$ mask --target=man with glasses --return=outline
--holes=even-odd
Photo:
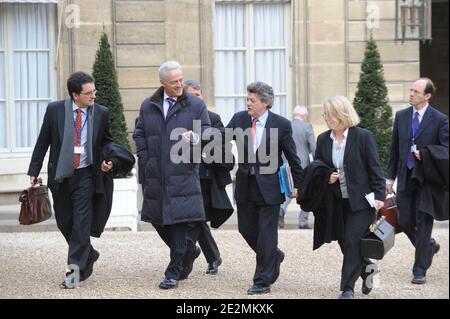
[[[43,121],[38,139],[34,148],[28,172],[32,186],[36,184],[40,173],[45,155],[50,145],[50,153],[48,163],[48,185],[52,193],[57,226],[68,243],[68,271],[65,279],[59,287],[66,289],[71,289],[90,277],[93,271],[93,266],[99,257],[99,252],[92,247],[89,236],[99,237],[107,218],[101,219],[97,218],[99,214],[110,214],[106,211],[100,211],[96,205],[98,201],[97,193],[104,189],[103,178],[105,173],[112,169],[113,163],[101,159],[101,151],[103,146],[112,142],[108,124],[109,118],[109,112],[106,107],[95,103],[96,94],[94,77],[81,71],[71,74],[67,81],[67,86],[70,97],[64,100],[49,103]]]

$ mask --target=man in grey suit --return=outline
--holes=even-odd
[[[316,147],[316,143],[313,128],[311,124],[307,122],[308,115],[308,111],[306,107],[302,105],[298,105],[293,109],[292,131],[293,138],[296,146],[297,154],[300,159],[302,168],[305,168],[310,162],[310,156],[313,157]],[[291,199],[290,197],[280,206],[279,219],[279,227],[284,229],[284,217]],[[307,229],[309,228],[308,224],[309,212],[306,212],[300,209],[299,220],[299,229]]]

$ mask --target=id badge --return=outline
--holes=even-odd
[[[77,154],[84,154],[84,147],[80,146],[75,146],[74,149],[74,153]]]
[[[413,154],[416,150],[417,152],[417,148],[416,144],[412,144],[414,145],[411,145],[411,151]]]

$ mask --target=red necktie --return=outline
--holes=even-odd
[[[80,146],[81,143],[82,142],[78,140],[78,133],[81,141],[81,126],[82,119],[81,112],[80,108],[78,108],[75,122],[74,137],[74,145],[76,146]],[[77,169],[80,163],[80,154],[75,153],[74,155],[74,159],[73,166],[74,164],[74,169]]]
[[[258,121],[258,118],[254,118],[252,121],[252,137],[253,145],[255,145],[256,137],[256,125]]]

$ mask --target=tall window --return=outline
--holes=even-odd
[[[53,53],[50,48],[54,46],[55,22],[55,6],[51,4],[0,4],[0,148],[0,152],[29,151],[35,144],[47,105],[54,95],[54,71],[52,67]]]
[[[7,144],[6,142],[7,138],[6,119],[6,97],[5,78],[6,80],[5,73],[5,38],[3,32],[1,30],[4,30],[4,23],[5,23],[2,11],[3,8],[1,4],[0,5],[0,150],[5,149]]]
[[[290,77],[289,55],[290,35],[290,8],[288,3],[254,3],[250,1],[243,4],[237,3],[233,4],[217,1],[215,7],[214,43],[215,49],[215,92],[216,110],[222,117],[225,124],[229,121],[234,113],[246,109],[246,85],[254,81],[264,81],[273,87],[275,95],[272,111],[282,115],[286,115],[286,104],[288,100]]]

